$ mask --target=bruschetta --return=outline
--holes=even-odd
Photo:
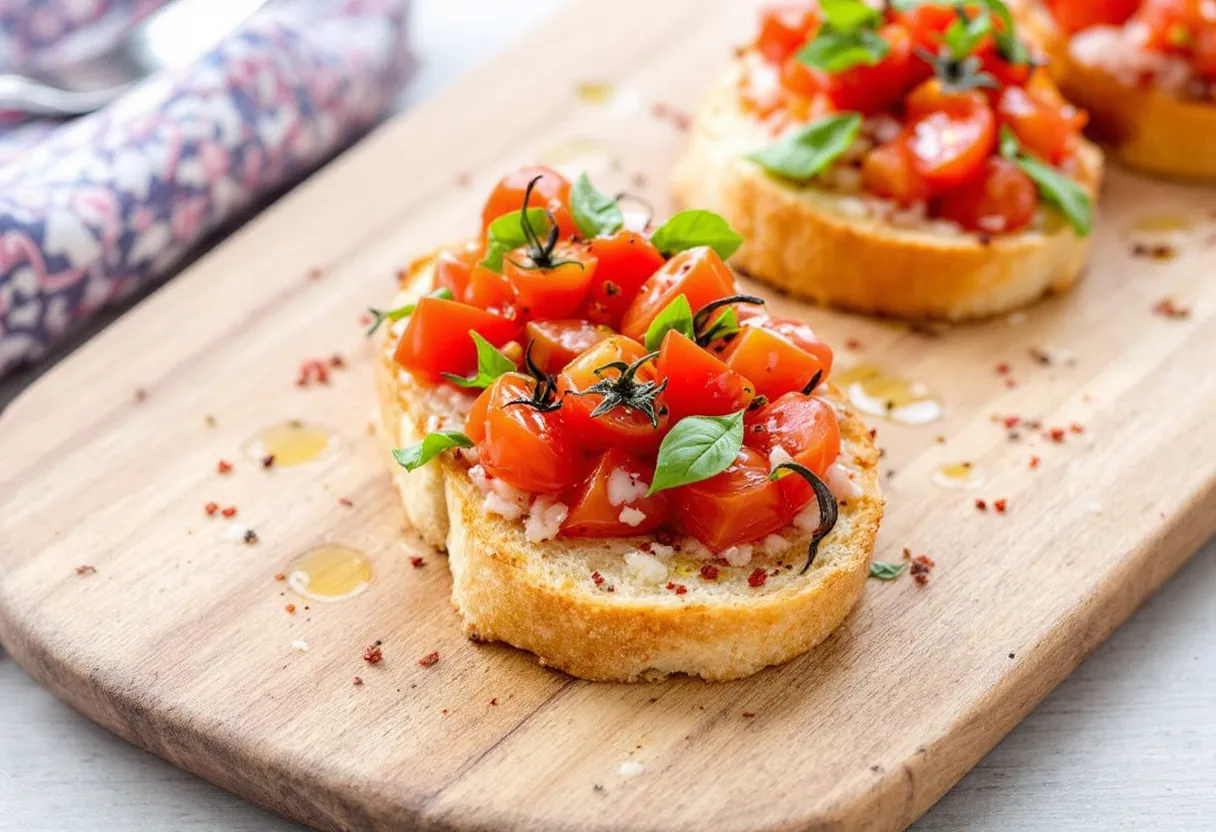
[[[673,193],[678,205],[699,205],[719,213],[746,238],[733,261],[744,272],[802,298],[854,310],[911,319],[967,319],[994,315],[1072,286],[1084,268],[1103,154],[1079,134],[1086,116],[1066,103],[1027,45],[1017,37],[1010,13],[999,0],[963,5],[893,2],[881,10],[859,0],[827,0],[766,10],[758,37],[737,55],[696,116],[689,145],[674,170]]]
[[[382,431],[406,515],[424,539],[448,552],[454,602],[470,640],[505,642],[538,655],[541,663],[590,680],[640,681],[681,673],[717,681],[743,677],[806,652],[840,624],[862,593],[883,508],[873,437],[829,383],[833,353],[805,323],[769,314],[761,298],[741,293],[723,259],[740,241],[722,219],[705,211],[682,212],[658,227],[627,223],[619,205],[583,177],[572,183],[548,168],[527,168],[502,179],[485,205],[481,235],[467,243],[443,249],[409,268],[391,308],[372,311],[379,331],[378,388]]]
[[[1089,0],[1052,0],[1046,5],[1024,6],[1027,27],[1038,30],[1051,55],[1051,70],[1066,97],[1090,112],[1089,132],[1121,163],[1158,176],[1199,181],[1216,181],[1216,5],[1210,0],[1123,0],[1114,3]]]

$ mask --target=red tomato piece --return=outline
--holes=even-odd
[[[976,175],[995,148],[997,139],[996,120],[986,97],[980,91],[950,92],[945,90],[935,78],[918,86],[907,99],[906,109],[910,124],[907,144],[913,169],[937,192],[957,185]]]
[[[999,120],[1013,130],[1024,150],[1055,166],[1072,155],[1076,148],[1080,131],[1086,120],[1085,115],[1064,101],[1052,82],[1043,73],[1036,72],[1027,87],[1009,86],[1002,90],[997,107]]]
[[[771,330],[791,341],[794,345],[818,358],[823,368],[825,381],[830,374],[833,365],[834,355],[830,346],[817,338],[809,325],[796,319],[777,317],[771,317],[759,324],[763,328]]]
[[[928,199],[931,194],[931,187],[915,166],[909,146],[910,134],[905,130],[895,139],[872,150],[864,158],[862,164],[862,179],[865,189],[878,196],[906,205]]]
[[[537,176],[541,177],[534,188],[529,199],[529,207],[545,208],[555,216],[563,239],[577,234],[577,227],[568,208],[571,183],[556,170],[542,165],[524,167],[506,176],[498,182],[484,206],[482,214],[483,233],[495,219],[510,212],[522,209],[527,186]]]
[[[598,265],[587,299],[587,318],[616,327],[644,283],[665,264],[665,259],[648,238],[639,233],[623,229],[610,236],[598,237],[587,242],[589,253],[597,259]]]
[[[583,320],[553,320],[549,321],[532,321],[527,324],[525,330],[526,343],[530,344],[533,361],[546,373],[557,373],[580,354],[613,334],[612,328]]]
[[[531,261],[527,248],[520,248],[504,255],[504,276],[515,291],[517,308],[522,318],[547,320],[573,317],[583,305],[597,269],[597,260],[582,246],[571,244],[559,244],[551,254],[552,262],[560,264],[552,267],[538,267]]]
[[[622,372],[616,368],[604,370],[600,375],[595,372],[614,362],[632,365],[647,353],[636,341],[617,335],[597,343],[569,364],[558,378],[558,390],[563,399],[564,418],[570,430],[587,448],[598,449],[616,447],[644,456],[655,453],[670,425],[670,417],[662,395],[655,402],[657,428],[642,410],[618,406],[598,417],[590,415],[605,398],[599,394],[579,395],[601,380],[619,378]],[[658,382],[658,373],[651,360],[641,367],[635,375],[636,383]]]
[[[824,373],[824,366],[816,356],[799,348],[783,336],[762,327],[746,326],[731,342],[723,355],[726,366],[750,380],[757,394],[773,400],[788,392],[802,390],[817,373]]]
[[[1216,26],[1209,24],[1208,26],[1195,33],[1192,47],[1191,64],[1196,74],[1208,80],[1216,80]]]
[[[1007,233],[1020,230],[1028,226],[1033,219],[1038,199],[1037,190],[1033,182],[1014,162],[998,156],[989,158],[981,175],[941,195],[935,205],[936,213],[942,217],[957,222],[967,230],[994,233]]]
[[[780,63],[800,48],[817,22],[817,14],[815,4],[802,2],[800,3],[787,3],[764,8],[761,13],[761,27],[754,46],[769,62]]]
[[[570,510],[562,526],[562,534],[577,537],[619,537],[648,534],[662,527],[668,521],[670,510],[666,491],[647,497],[645,492],[653,480],[655,467],[622,450],[612,447],[601,454],[584,480],[565,500]]]
[[[841,439],[838,421],[832,408],[820,398],[800,393],[788,393],[765,406],[745,414],[745,443],[768,458],[774,448],[780,447],[796,461],[822,478],[840,453]],[[779,482],[783,493],[793,508],[798,509],[809,502],[814,493],[810,485],[801,476],[782,476]]]
[[[1066,32],[1073,33],[1097,25],[1121,25],[1131,18],[1140,4],[1140,0],[1048,0],[1048,5],[1056,21]]]
[[[721,552],[734,545],[755,540],[776,532],[788,525],[796,512],[786,501],[779,482],[770,480],[769,460],[761,453],[744,445],[733,463],[723,472],[706,480],[671,489],[671,499],[678,521],[683,529],[714,552]]]
[[[709,303],[735,294],[735,283],[733,275],[717,253],[711,248],[703,246],[679,252],[647,280],[625,313],[620,328],[622,334],[640,341],[653,321],[664,308],[679,295],[685,295],[694,313]]]
[[[936,53],[941,44],[944,33],[954,21],[958,19],[955,7],[948,4],[921,3],[905,11],[896,11],[893,16],[904,25],[908,31],[913,46]]]
[[[418,302],[396,349],[395,358],[398,364],[423,379],[437,381],[444,372],[462,375],[470,375],[477,367],[476,347],[468,332],[475,331],[493,345],[500,346],[517,338],[521,328],[515,321],[457,301],[426,297]]]
[[[450,289],[455,300],[464,300],[472,269],[485,256],[480,243],[471,243],[452,250],[443,250],[436,256],[434,267],[434,286]]]
[[[856,111],[869,115],[886,112],[903,99],[907,90],[931,72],[927,64],[914,55],[912,41],[907,30],[902,25],[890,24],[881,27],[879,33],[889,44],[889,53],[874,65],[861,64],[839,72],[831,73],[802,64],[794,57],[788,58],[782,67],[781,80],[786,89],[805,98],[812,98],[819,94],[825,95],[837,111]]]
[[[476,442],[480,464],[488,475],[524,491],[557,495],[581,481],[583,466],[581,451],[570,432],[564,428],[559,411],[542,412],[526,405],[508,403],[532,397],[536,382],[529,377],[509,372],[500,377],[484,391],[475,403],[466,422],[466,434]]]
[[[464,301],[473,306],[495,312],[509,318],[515,318],[516,292],[504,274],[495,272],[479,263],[472,266],[464,294]]]
[[[728,367],[719,359],[682,334],[672,330],[664,338],[657,361],[657,371],[660,378],[666,379],[667,385],[663,395],[673,421],[692,415],[718,416],[736,412],[747,407],[755,395],[755,389],[750,381]]]

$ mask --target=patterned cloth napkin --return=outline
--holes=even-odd
[[[178,260],[204,235],[267,193],[298,179],[384,115],[412,64],[404,40],[409,0],[273,0],[202,59],[187,68],[151,78],[102,111],[74,120],[0,124],[0,374],[41,355],[73,326],[107,304],[169,274]],[[0,0],[0,72],[30,70],[79,47],[83,36],[115,38],[165,0]]]

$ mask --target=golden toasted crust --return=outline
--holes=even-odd
[[[709,208],[721,214],[746,240],[731,262],[751,275],[799,297],[860,312],[889,315],[909,319],[940,318],[953,320],[986,317],[1030,303],[1046,293],[1067,290],[1079,277],[1087,257],[1089,239],[1078,237],[1056,212],[1047,212],[1044,230],[992,236],[986,243],[978,234],[897,227],[881,219],[857,214],[857,198],[817,188],[796,186],[774,178],[743,156],[771,141],[764,128],[739,110],[735,82],[740,68],[736,65],[711,93],[696,120],[690,143],[673,171],[672,192],[678,205]],[[1095,197],[1101,176],[1101,151],[1085,142],[1079,155],[1082,185]]]
[[[685,584],[688,592],[678,595],[661,584],[647,585],[632,579],[622,554],[645,540],[527,542],[520,521],[509,521],[483,509],[484,497],[469,477],[464,463],[447,455],[412,474],[389,461],[409,517],[424,524],[428,540],[443,531],[453,577],[453,599],[469,636],[480,641],[502,641],[535,653],[542,663],[590,680],[640,681],[681,673],[717,680],[740,678],[795,657],[819,643],[841,623],[862,593],[883,508],[878,479],[878,454],[868,431],[854,414],[841,413],[843,454],[854,467],[862,495],[841,507],[837,528],[824,542],[811,570],[798,575],[810,533],[789,530],[789,548],[780,555],[757,556],[745,567],[721,567],[718,579],[710,583],[699,578],[700,561],[674,556],[672,580]],[[391,448],[418,442],[436,401],[426,402],[427,391],[398,370],[386,346],[377,367],[383,438]],[[761,566],[771,574],[763,587],[751,587],[746,577]],[[443,498],[444,508],[434,511],[436,497]]]

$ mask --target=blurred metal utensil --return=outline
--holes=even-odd
[[[103,107],[138,82],[159,70],[190,64],[219,42],[268,0],[175,0],[146,18],[108,49],[79,61],[32,75],[0,74],[0,109],[30,115],[68,116],[81,115]]]

